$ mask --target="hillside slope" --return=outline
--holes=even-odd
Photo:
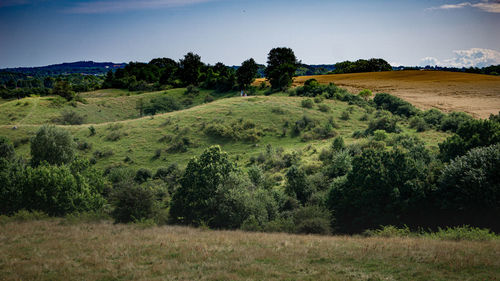
[[[72,132],[81,148],[80,154],[96,160],[97,167],[103,168],[113,164],[118,164],[136,167],[154,167],[165,166],[172,163],[185,164],[192,157],[198,155],[208,146],[218,144],[226,151],[241,165],[246,165],[251,157],[265,151],[267,146],[280,147],[288,151],[301,151],[306,159],[316,160],[322,147],[330,145],[332,136],[342,135],[348,144],[368,140],[352,138],[354,131],[364,131],[368,126],[369,121],[376,113],[340,101],[324,100],[321,104],[326,112],[319,110],[319,104],[314,104],[313,108],[302,108],[301,103],[305,98],[276,96],[258,96],[256,97],[238,97],[221,99],[184,110],[129,120],[70,126],[61,126]],[[0,134],[9,137],[17,146],[17,152],[29,156],[29,139],[40,125],[21,124],[14,130],[11,125],[0,126]],[[408,128],[408,124],[401,123],[403,132],[419,135],[430,146],[436,148],[438,143],[444,140],[448,134],[431,130],[420,133]],[[293,132],[293,125],[304,120],[310,124],[298,134]],[[330,126],[331,132],[325,136],[318,136],[324,129]],[[89,129],[90,125],[95,128],[96,134],[91,137]],[[350,112],[348,121],[340,116],[345,112]]]
[[[369,89],[375,92],[385,92],[402,98],[422,109],[436,108],[446,112],[455,111],[463,111],[479,118],[486,118],[491,114],[497,114],[500,110],[500,76],[438,71],[392,71],[388,72],[380,72],[307,76],[295,77],[294,86],[301,85],[309,79],[313,78],[324,84],[332,82],[353,92],[358,92],[363,89]],[[264,80],[259,78],[255,83],[256,86]]]

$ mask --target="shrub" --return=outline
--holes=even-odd
[[[116,223],[125,223],[139,221],[153,217],[154,198],[154,194],[152,190],[127,182],[120,182],[115,188],[111,198],[114,209],[111,214]]]
[[[372,237],[383,237],[387,238],[398,237],[408,237],[412,234],[410,230],[407,226],[400,228],[390,225],[386,226],[382,226],[378,229],[372,230],[367,230],[363,232],[364,235]]]
[[[496,144],[488,147],[476,148],[471,150],[464,155],[453,160],[444,168],[439,179],[437,194],[441,209],[451,215],[448,223],[453,224],[471,224],[494,228],[499,231],[500,227],[496,214],[500,214],[500,178],[498,172],[498,167],[500,167],[500,144]]]
[[[200,91],[196,86],[192,85],[188,85],[184,94],[186,95],[193,94],[191,95],[196,95],[200,93]]]
[[[427,130],[428,128],[428,123],[422,117],[418,116],[414,116],[410,118],[409,123],[410,127],[416,129],[418,133],[419,132],[422,132]]]
[[[433,109],[428,110],[423,112],[422,115],[424,122],[432,126],[440,126],[442,121],[442,120],[446,115],[439,110],[433,108]]]
[[[301,101],[301,106],[304,108],[311,108],[315,105],[314,104],[313,100],[309,99],[305,99]]]
[[[170,96],[159,96],[161,97],[156,97],[152,99],[151,100],[144,108],[144,114],[150,115],[154,115],[158,113],[167,112],[169,112],[181,109],[181,106],[177,100]]]
[[[321,112],[330,112],[330,107],[328,105],[324,104],[320,104],[319,103],[318,108]]]
[[[473,148],[492,145],[500,142],[500,123],[488,120],[470,120],[461,124],[456,133],[457,134],[448,138],[442,143],[439,144],[440,156],[444,161],[448,161],[458,156],[464,155],[469,150]]]
[[[333,154],[331,159],[324,168],[325,174],[331,178],[335,178],[337,177],[346,175],[352,168],[352,158],[350,155],[348,150],[340,150]]]
[[[62,112],[60,117],[54,120],[55,121],[61,124],[66,125],[79,125],[84,123],[85,119],[85,117],[81,115],[74,111],[66,111],[66,110]]]
[[[212,102],[216,99],[211,95],[210,94],[206,96],[204,100],[205,104],[206,103]]]
[[[114,153],[112,149],[107,149],[105,150],[98,150],[94,151],[94,156],[96,159],[105,158],[113,155]]]
[[[109,141],[118,141],[121,137],[121,136],[120,132],[116,132],[114,131],[112,132],[106,136],[106,140]]]
[[[300,168],[294,165],[289,168],[286,174],[287,183],[285,189],[286,194],[294,198],[296,198],[303,204],[305,204],[311,195],[312,191],[306,180],[306,175],[304,171]]]
[[[264,181],[263,171],[258,166],[254,165],[249,168],[247,173],[250,180],[253,184],[254,186],[258,187],[262,185]]]
[[[373,135],[373,139],[376,141],[383,141],[387,139],[387,135],[386,131],[382,130],[378,130],[374,131]]]
[[[337,136],[339,137],[335,137],[332,143],[332,149],[335,151],[339,151],[345,148],[345,145],[344,140],[342,136]]]
[[[389,115],[384,115],[380,117],[375,119],[374,119],[369,122],[369,125],[366,131],[367,134],[372,133],[376,131],[377,130],[383,130],[389,133],[395,133],[400,131],[400,129],[397,125],[397,121],[393,116]]]
[[[91,126],[87,129],[89,129],[89,136],[94,136],[96,134],[96,130],[94,126]]]
[[[377,106],[377,108],[387,110],[395,114],[410,117],[417,114],[419,111],[411,104],[397,97],[384,93],[380,93],[375,95],[374,101]]]
[[[446,131],[457,132],[457,131],[461,124],[473,119],[472,118],[471,116],[463,112],[452,112],[442,118],[440,126],[441,130]]]
[[[273,107],[271,110],[272,113],[278,114],[282,115],[286,113],[286,112],[283,108],[279,107]]]
[[[3,136],[0,136],[0,158],[3,158],[8,160],[12,159],[15,155],[15,150],[13,145],[11,141],[7,138]]]
[[[137,170],[137,171],[134,178],[135,181],[140,184],[147,181],[147,180],[152,178],[152,173],[149,169],[143,168],[141,168]]]
[[[75,145],[69,132],[61,128],[49,125],[44,125],[38,129],[36,134],[31,140],[31,151],[32,161],[34,165],[39,165],[43,160],[50,164],[57,165],[68,163],[74,159],[74,149]]]
[[[443,240],[448,240],[459,241],[463,240],[474,241],[486,241],[495,239],[499,239],[499,236],[494,234],[487,229],[483,229],[466,225],[463,226],[442,228],[438,228],[438,231],[430,233],[426,233],[422,236]]]
[[[86,141],[78,141],[77,144],[77,149],[80,150],[84,151],[88,150],[91,150],[92,148],[92,144],[91,144]]]
[[[360,91],[358,95],[359,96],[365,100],[367,100],[373,95],[371,90],[365,89],[361,91]]]
[[[325,210],[317,206],[308,206],[297,209],[293,214],[293,219],[295,226],[295,232],[305,234],[330,234],[331,232],[330,221],[331,223],[331,218],[328,210]]]
[[[340,119],[341,119],[346,121],[350,119],[350,115],[348,111],[345,111],[341,113]]]

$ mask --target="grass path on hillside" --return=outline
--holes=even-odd
[[[25,120],[29,119],[33,114],[33,111],[34,113],[37,107],[38,107],[40,98],[36,97],[37,98],[32,98],[33,104],[33,105],[28,113],[23,119],[19,121],[19,124],[24,124]]]
[[[55,219],[43,221],[0,223],[0,277],[4,280],[74,280],[76,276],[84,280],[498,280],[500,275],[500,244],[497,240],[482,242],[463,241],[459,242],[434,240],[422,238],[370,238],[339,236],[315,236],[280,234],[250,233],[239,231],[216,231],[173,226],[153,227],[144,229],[139,225],[115,225],[109,222],[72,224],[68,221]]]

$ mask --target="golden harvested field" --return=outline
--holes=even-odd
[[[250,233],[239,231],[217,231],[175,226],[151,227],[145,228],[140,225],[115,225],[109,222],[75,223],[61,219],[50,219],[38,221],[0,223],[0,280],[500,280],[500,243],[496,240],[480,242],[464,241],[459,242],[435,240],[424,238],[371,238],[340,236],[315,236],[282,234]]]
[[[500,110],[500,76],[438,71],[392,71],[383,72],[306,76],[296,77],[293,84],[297,86],[303,84],[306,80],[313,78],[324,84],[332,82],[339,86],[343,87],[354,93],[358,92],[363,89],[370,89],[375,93],[382,92],[389,93],[404,99],[422,109],[437,108],[445,112],[454,111],[463,111],[480,118],[486,118],[492,113],[497,114]],[[265,79],[258,79],[254,84],[258,84]]]

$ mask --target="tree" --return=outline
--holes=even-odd
[[[11,141],[7,138],[3,136],[0,136],[0,158],[11,159],[15,156],[15,152],[14,147]]]
[[[54,85],[52,92],[53,95],[58,95],[67,99],[68,101],[74,99],[76,95],[74,91],[72,89],[71,84],[67,81],[57,81]]]
[[[250,58],[242,63],[241,67],[237,69],[237,82],[241,89],[245,89],[254,81],[258,71],[258,66],[253,58]]]
[[[228,155],[222,152],[219,146],[212,146],[204,151],[202,155],[198,158],[192,158],[189,162],[181,180],[181,185],[176,191],[173,196],[170,210],[170,214],[174,222],[185,224],[193,224],[198,225],[203,223],[207,223],[216,215],[216,206],[213,202],[218,186],[228,178],[231,172],[236,170],[234,164],[228,159]]]
[[[297,68],[299,64],[292,49],[283,47],[279,48],[275,48],[270,51],[268,55],[267,67],[265,71],[266,78],[270,81],[272,88],[282,90],[288,87],[292,83],[293,77]]]
[[[73,139],[69,132],[61,128],[56,127],[52,125],[43,125],[37,132],[35,136],[31,140],[31,148],[32,164],[37,165],[46,160],[49,164],[58,165],[68,163],[72,161],[74,157],[74,145]]]
[[[372,91],[367,89],[363,89],[365,90],[360,91],[358,95],[365,100],[368,100],[372,95]]]
[[[187,85],[198,85],[200,78],[200,71],[204,64],[201,61],[201,57],[191,52],[190,52],[184,56],[184,59],[181,59],[179,65],[180,79]]]
[[[306,180],[306,175],[303,169],[302,169],[294,165],[289,168],[286,174],[287,184],[285,187],[285,191],[288,195],[293,197],[299,200],[303,205],[307,202],[312,192],[310,187]]]

